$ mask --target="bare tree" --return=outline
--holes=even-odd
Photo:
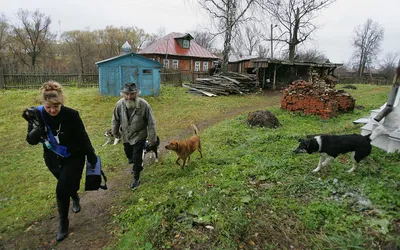
[[[245,25],[238,29],[238,34],[235,36],[234,41],[234,45],[235,51],[239,52],[239,53],[247,55],[251,55],[255,52],[257,51],[257,47],[259,46],[262,41],[261,33],[260,29],[257,28],[256,25],[248,21]]]
[[[136,35],[138,40],[137,43],[133,43],[136,45],[135,48],[135,52],[139,51],[145,46],[146,42],[150,39],[150,35],[146,33],[145,32],[144,30],[140,28],[136,28]]]
[[[158,28],[156,34],[150,34],[148,38],[143,45],[143,47],[146,47],[152,44],[166,35],[166,31],[164,26],[162,26]]]
[[[124,28],[119,28],[112,26],[108,26],[103,30],[97,30],[95,31],[98,41],[98,49],[99,57],[104,59],[105,58],[113,57],[118,55],[120,54],[122,50],[122,46],[126,41],[126,32],[122,29]]]
[[[62,42],[66,44],[66,49],[63,57],[67,59],[66,61],[71,64],[70,67],[79,72],[83,74],[86,73],[92,69],[97,58],[96,57],[95,35],[89,31],[81,31],[78,30],[65,32],[61,35]]]
[[[310,49],[302,51],[299,51],[296,55],[296,59],[297,61],[314,62],[325,62],[329,61],[327,57],[321,52],[314,48],[315,49]]]
[[[216,35],[224,35],[223,55],[222,68],[222,72],[227,70],[229,56],[232,46],[232,42],[233,32],[239,23],[243,21],[248,20],[244,15],[255,2],[255,0],[198,0],[199,4],[207,11],[210,16],[216,23],[217,31]]]
[[[336,1],[337,0],[322,0],[318,1],[312,0],[261,0],[260,3],[263,9],[266,10],[279,25],[282,32],[282,34],[277,38],[272,39],[288,44],[289,58],[290,61],[294,61],[297,46],[307,40],[310,36],[317,28],[312,22],[318,11]]]
[[[34,13],[27,10],[20,9],[17,15],[20,25],[16,26],[12,26],[14,41],[13,52],[22,62],[24,64],[30,67],[34,70],[37,64],[38,59],[43,52],[51,43],[51,41],[56,37],[50,31],[51,17],[41,13],[37,9]]]
[[[214,35],[207,31],[196,31],[198,30],[191,32],[192,36],[194,37],[194,41],[202,47],[208,50],[211,50],[213,47],[213,40],[215,37]]]
[[[7,54],[8,45],[10,41],[9,38],[10,26],[7,21],[7,20],[3,13],[1,16],[0,14],[0,66],[2,66],[4,62],[3,61],[5,57],[6,57],[8,53]]]
[[[352,45],[355,49],[353,57],[356,62],[356,66],[358,70],[358,76],[362,76],[366,67],[371,66],[376,57],[379,52],[379,48],[384,36],[384,29],[376,22],[370,19],[368,19],[365,24],[356,27],[353,34]]]
[[[390,52],[385,54],[380,63],[379,70],[379,72],[385,76],[386,77],[391,81],[393,79],[397,65],[398,59],[400,55],[400,53],[398,52]]]
[[[257,52],[257,56],[260,58],[266,58],[270,52],[269,49],[269,47],[267,46],[265,46],[261,44],[259,44],[256,50]]]

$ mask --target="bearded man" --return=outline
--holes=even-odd
[[[139,90],[134,82],[129,82],[124,84],[124,88],[121,92],[122,98],[116,103],[113,114],[112,121],[112,131],[113,135],[120,137],[123,143],[125,155],[128,159],[128,163],[133,164],[132,169],[134,177],[131,185],[131,189],[137,188],[140,184],[140,173],[143,169],[142,162],[143,164],[143,149],[147,138],[149,145],[156,143],[156,122],[151,108],[148,102],[138,96]]]

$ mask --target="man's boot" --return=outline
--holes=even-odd
[[[136,189],[140,184],[140,179],[135,179],[135,177],[130,187],[132,189]]]
[[[135,171],[133,181],[130,187],[132,190],[137,188],[140,184],[140,172]]]
[[[77,192],[75,195],[71,196],[73,202],[72,211],[72,212],[77,213],[81,210],[80,201],[80,199]]]
[[[69,199],[69,197],[67,201],[65,201],[58,198],[57,199],[57,203],[59,215],[59,231],[58,229],[56,240],[58,241],[62,241],[68,234],[69,221],[68,219]]]

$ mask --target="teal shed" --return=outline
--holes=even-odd
[[[132,52],[128,52],[118,56],[97,62],[96,63],[99,70],[99,82],[100,92],[102,95],[119,96],[125,82],[135,82],[139,88],[141,96],[155,96],[160,94],[160,70],[163,66],[162,64],[153,60]]]

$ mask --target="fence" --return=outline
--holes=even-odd
[[[41,86],[44,82],[52,80],[56,81],[66,86],[89,87],[98,87],[98,74],[2,74],[0,71],[0,88],[7,89],[28,89],[37,88]]]
[[[182,82],[188,81],[192,81],[197,78],[203,78],[208,77],[210,76],[208,72],[192,72],[188,70],[182,70],[184,71],[174,72],[164,72],[160,73],[161,82],[164,83],[175,85],[182,85]]]
[[[370,84],[383,85],[387,85],[392,83],[391,81],[387,79],[382,77],[378,78],[362,77],[346,77],[342,76],[340,77],[339,78],[339,83],[344,84],[357,84],[355,83],[364,84]]]
[[[98,74],[30,74],[3,74],[0,68],[0,89],[36,89],[40,87],[45,81],[53,80],[58,82],[65,86],[88,87],[98,87],[99,78]],[[179,72],[165,73],[160,73],[160,79],[162,83],[171,84],[175,86],[181,86],[183,81],[192,81],[193,79],[205,77],[209,76],[209,74],[205,72],[198,72],[183,71]]]
[[[167,85],[179,86],[182,85],[183,77],[183,76],[182,72],[175,72],[173,73],[160,73],[160,81],[164,83],[167,83]]]

